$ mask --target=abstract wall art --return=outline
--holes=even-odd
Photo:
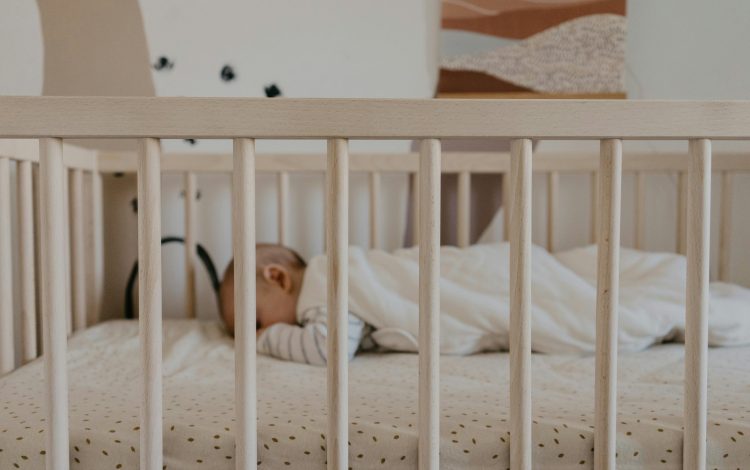
[[[624,97],[625,44],[626,38],[626,0],[442,0],[441,56],[438,95],[470,94],[531,97],[541,95]]]

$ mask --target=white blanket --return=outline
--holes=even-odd
[[[441,352],[445,354],[469,354],[481,351],[507,349],[509,325],[509,244],[499,243],[473,246],[463,249],[448,247],[441,248],[440,300],[441,304]],[[534,351],[549,353],[591,353],[595,347],[596,247],[590,246],[553,255],[538,246],[532,250],[532,347]],[[349,251],[349,310],[376,328],[372,338],[383,348],[399,351],[416,351],[418,328],[418,250],[414,248],[388,253],[380,251],[366,251],[353,247]],[[619,347],[627,351],[640,350],[660,341],[684,339],[685,293],[685,258],[679,255],[622,249],[620,265]],[[713,283],[710,290],[709,344],[716,346],[750,344],[750,290],[729,284]],[[326,305],[326,261],[323,255],[312,259],[305,274],[298,306],[299,314],[308,308]]]

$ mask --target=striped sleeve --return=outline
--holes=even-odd
[[[279,323],[270,326],[262,333],[257,342],[257,349],[259,353],[290,361],[315,365],[325,366],[327,362],[327,322],[324,308],[319,311],[307,316],[305,324],[301,326]],[[350,314],[348,321],[348,359],[352,359],[358,349],[365,332],[365,323],[360,318]]]

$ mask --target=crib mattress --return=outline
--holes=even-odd
[[[164,449],[166,469],[234,469],[234,437],[235,423],[233,407],[234,373],[232,342],[216,324],[191,321],[166,321],[165,326],[164,361]],[[136,469],[138,465],[140,395],[138,329],[136,322],[116,321],[101,324],[71,338],[69,349],[71,469]],[[507,354],[486,354],[469,357],[443,357],[441,363],[441,468],[507,468],[509,460],[508,365]],[[636,354],[621,355],[619,373],[618,468],[681,469],[683,346],[664,344]],[[412,354],[358,355],[350,366],[350,463],[353,468],[416,468],[417,444],[417,356]],[[326,420],[325,369],[260,357],[258,361],[259,387],[259,468],[324,468]],[[593,357],[533,356],[533,455],[535,468],[593,468]],[[750,348],[724,348],[710,350],[708,456],[709,468],[750,468]],[[0,379],[0,469],[44,469],[43,363],[36,361]]]

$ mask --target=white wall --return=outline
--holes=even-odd
[[[413,1],[325,0],[308,4],[289,0],[157,0],[72,0],[64,6],[50,2],[40,3],[41,15],[33,2],[13,0],[0,17],[0,58],[12,67],[10,74],[0,73],[0,94],[40,94],[42,89],[64,94],[142,94],[151,89],[159,96],[264,96],[264,87],[274,82],[286,97],[431,97],[435,88],[439,10],[436,0]],[[129,207],[136,190],[133,177],[118,178],[105,178],[105,233],[106,243],[105,316],[121,316],[126,278],[136,257],[136,216]],[[204,196],[197,204],[199,212],[199,240],[213,256],[219,270],[223,270],[231,256],[229,179],[220,175],[200,175],[197,186]],[[307,257],[322,251],[323,175],[292,175],[291,245]],[[393,221],[382,233],[386,247],[396,248],[400,243],[406,221],[407,181],[404,176],[384,176],[384,205],[389,208]],[[164,250],[165,316],[183,316],[183,257],[181,248],[172,246]],[[163,235],[183,235],[182,182],[180,175],[163,176]],[[274,176],[258,176],[258,241],[276,241],[276,200]],[[351,175],[351,242],[366,244],[367,180],[361,175]],[[258,151],[325,152],[325,142],[295,141],[258,141]],[[180,140],[163,142],[165,151],[231,151],[231,141],[200,140],[194,146]],[[199,311],[202,317],[215,317],[215,300],[203,270],[199,269]],[[352,151],[408,151],[410,141],[373,142],[353,141]],[[148,67],[163,55],[175,64],[171,69],[158,71]],[[220,70],[230,64],[236,75],[235,81],[220,80]],[[47,45],[46,68],[41,50]],[[117,28],[102,26],[116,21]],[[111,60],[122,56],[123,63]],[[46,33],[43,38],[40,17]]]
[[[626,54],[626,82],[628,97],[632,99],[748,99],[750,95],[750,61],[746,57],[747,46],[750,42],[750,3],[739,0],[708,2],[700,0],[628,0],[628,31]],[[677,181],[674,175],[655,175],[647,177],[646,248],[654,250],[674,250],[675,216]],[[561,177],[560,187],[564,197],[558,222],[561,233],[556,245],[562,249],[588,242],[589,216],[589,176],[570,175]],[[750,285],[750,253],[745,242],[750,236],[750,218],[740,202],[750,198],[750,175],[738,175],[735,179],[733,194],[733,214],[731,279],[744,285]],[[625,246],[633,246],[634,184],[632,175],[626,174],[623,181],[622,241]],[[537,188],[534,195],[534,240],[538,243],[546,243],[546,180],[540,177],[533,180]],[[624,151],[655,151],[660,150],[687,151],[687,142],[629,142],[624,143]],[[718,205],[721,185],[715,174],[712,187],[713,193],[712,260],[718,260]],[[597,142],[541,142],[538,150],[581,149],[597,151]],[[713,142],[714,151],[750,151],[750,144],[743,142]],[[711,271],[716,275],[717,265],[713,262]]]
[[[176,61],[172,72],[151,74],[157,94],[191,94],[260,96],[262,86],[275,81],[287,96],[430,96],[435,78],[436,2],[429,0],[419,2],[330,0],[308,4],[290,0],[158,1],[141,0],[151,64],[161,53]],[[740,0],[709,2],[701,0],[632,0],[628,2],[627,86],[629,98],[696,99],[746,99],[750,94],[750,62],[745,57],[750,38],[750,3]],[[43,43],[36,4],[25,0],[4,0],[0,17],[0,94],[41,94]],[[135,192],[133,177],[105,179],[107,254],[107,315],[120,315],[126,274],[135,258],[135,217],[128,205]],[[208,175],[198,178],[204,197],[198,204],[201,218],[199,241],[205,244],[221,269],[230,258],[228,187],[223,176]],[[322,182],[319,176],[309,175],[292,179],[296,224],[293,245],[309,256],[321,247]],[[648,179],[648,247],[655,249],[672,249],[676,182],[672,176],[657,176]],[[588,242],[588,177],[573,175],[561,179],[564,200],[559,221],[563,234],[557,241],[561,248]],[[165,249],[165,313],[178,316],[182,307],[182,253],[180,248]],[[750,235],[750,218],[739,203],[735,207],[733,277],[750,286],[750,263],[744,242]],[[180,234],[182,225],[181,177],[167,174],[163,180],[164,234]],[[259,240],[276,240],[274,178],[259,178]],[[388,247],[398,245],[404,219],[405,182],[395,177],[385,181],[388,207],[396,207],[387,239]],[[353,212],[351,224],[353,243],[366,243],[364,180],[354,174],[352,184]],[[544,243],[544,179],[536,179],[534,236],[537,243]],[[632,243],[632,180],[626,175],[623,211],[623,243]],[[201,316],[215,316],[214,302],[202,269],[199,274]],[[686,143],[627,143],[624,149],[686,149]],[[218,72],[225,62],[233,64],[241,80],[227,84],[218,81]],[[747,175],[736,180],[734,200],[747,200],[750,187]],[[596,144],[543,142],[539,151],[555,148],[596,148]],[[746,144],[716,143],[716,151],[729,148],[750,150]],[[322,149],[321,144],[299,143],[289,150]],[[225,15],[218,4],[237,9]],[[192,148],[178,141],[169,148]],[[262,151],[275,144],[260,143]]]

